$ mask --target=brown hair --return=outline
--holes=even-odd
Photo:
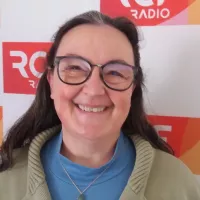
[[[128,116],[122,127],[123,134],[130,135],[137,134],[141,136],[152,144],[152,146],[163,151],[173,154],[173,151],[169,145],[159,137],[156,131],[147,119],[143,104],[143,93],[142,89],[143,85],[143,73],[140,64],[139,41],[139,35],[136,26],[131,21],[124,17],[111,18],[108,16],[96,11],[89,11],[72,18],[59,28],[53,39],[53,43],[47,55],[45,68],[42,77],[40,78],[36,93],[35,98],[32,104],[25,114],[18,119],[15,123],[8,131],[6,138],[2,144],[0,154],[1,161],[0,166],[0,171],[3,171],[12,166],[12,154],[14,149],[29,145],[33,138],[41,132],[52,127],[60,124],[61,123],[56,113],[52,99],[50,97],[50,87],[47,79],[48,67],[54,68],[53,64],[58,47],[63,36],[71,29],[82,24],[93,24],[97,25],[104,24],[109,25],[117,29],[126,35],[133,48],[135,63],[138,69],[138,72],[135,78],[136,87],[132,95],[131,106]]]

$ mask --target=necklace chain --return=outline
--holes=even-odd
[[[59,159],[61,166],[65,173],[68,177],[72,183],[76,188],[80,194],[81,195],[93,185],[97,180],[98,179],[109,169],[113,162],[108,165],[94,180],[82,191],[81,191],[71,177],[68,172],[63,165],[60,159],[60,156]]]

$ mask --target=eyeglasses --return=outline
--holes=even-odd
[[[88,80],[92,74],[92,72],[95,66],[100,68],[100,77],[104,84],[109,88],[118,91],[124,91],[131,87],[134,81],[136,72],[136,68],[137,67],[126,64],[122,61],[111,61],[103,65],[93,64],[91,63],[87,60],[81,57],[77,56],[59,56],[55,58],[54,66],[57,66],[57,70],[58,76],[61,81],[66,84],[73,85],[78,85],[82,84]]]

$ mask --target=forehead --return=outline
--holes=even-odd
[[[106,25],[81,25],[72,29],[65,34],[62,39],[58,48],[57,52],[57,56],[63,56],[67,54],[76,54],[86,58],[95,63],[102,64],[110,60],[117,59],[124,60],[130,64],[134,64],[134,59],[132,47],[128,39],[123,33],[116,29],[110,26]]]

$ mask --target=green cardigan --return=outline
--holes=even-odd
[[[134,136],[132,139],[136,148],[136,160],[134,169],[126,187],[125,188],[121,196],[120,200],[200,200],[200,186],[196,179],[189,169],[179,160],[173,156],[162,151],[154,149],[147,141],[138,136]],[[40,151],[45,142],[48,140],[54,135],[60,132],[60,127],[55,127],[45,131],[36,136],[29,146],[16,150],[13,157],[14,165],[12,168],[0,173],[0,200],[49,200],[51,199],[47,184],[45,180],[45,176],[40,159]],[[69,200],[66,196],[64,199]]]

